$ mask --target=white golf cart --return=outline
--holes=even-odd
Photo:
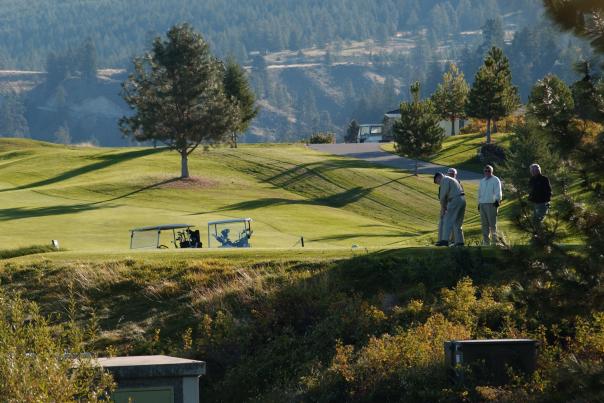
[[[131,230],[130,249],[165,249],[169,247],[162,243],[162,232],[171,232],[170,241],[175,248],[202,248],[202,244],[199,230],[194,229],[194,225],[184,224],[168,224],[166,225],[152,226],[137,228]]]
[[[251,226],[252,218],[241,218],[237,219],[221,220],[208,222],[208,247],[212,247],[212,240],[214,240],[218,243],[217,247],[222,248],[246,248],[251,247],[249,240],[251,237],[253,232]]]

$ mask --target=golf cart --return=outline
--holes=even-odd
[[[249,240],[252,235],[251,225],[252,219],[250,218],[241,218],[239,219],[234,219],[214,221],[208,222],[208,247],[211,247],[212,238],[213,239],[218,242],[218,248],[246,248],[251,247]]]
[[[194,225],[184,224],[170,224],[166,225],[143,227],[130,230],[131,232],[130,249],[149,249],[153,248],[162,249],[168,248],[168,246],[162,243],[161,233],[167,231],[172,233],[171,242],[175,248],[202,248],[202,244],[199,230],[194,229]]]

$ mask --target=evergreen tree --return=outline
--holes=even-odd
[[[251,89],[248,82],[245,71],[236,63],[234,59],[228,58],[226,65],[223,82],[226,95],[230,97],[235,104],[239,111],[239,121],[235,129],[232,134],[231,142],[231,146],[237,148],[237,139],[238,133],[242,133],[247,130],[252,120],[257,116],[259,109],[255,104],[256,100],[255,95]]]
[[[474,82],[470,91],[466,108],[467,115],[474,118],[483,119],[487,120],[486,140],[487,144],[491,144],[491,122],[507,116],[515,110],[519,103],[519,98],[517,92],[517,88],[512,85],[511,80],[511,74],[508,60],[501,49],[494,47],[488,53],[483,65],[476,74]]]
[[[503,24],[501,18],[496,18],[492,19],[488,19],[482,28],[483,41],[481,45],[479,46],[478,51],[480,57],[483,57],[488,51],[494,47],[500,48],[504,48],[504,33]]]
[[[79,51],[79,70],[83,79],[92,80],[96,79],[97,69],[97,57],[96,48],[91,38],[88,38],[81,47]]]
[[[11,94],[4,96],[4,99],[0,99],[0,136],[19,137],[26,137],[29,133],[29,128],[28,123],[25,117],[25,108],[23,103],[19,97],[15,94]]]
[[[571,31],[578,36],[590,40],[592,45],[599,53],[604,53],[604,26],[602,20],[604,13],[604,5],[601,1],[595,0],[544,0],[544,5],[549,17],[560,27],[566,31]]]
[[[444,138],[444,130],[439,126],[440,119],[434,108],[432,101],[428,100],[420,100],[420,84],[417,82],[411,85],[411,92],[412,98],[411,102],[402,102],[400,106],[401,118],[394,123],[393,129],[396,151],[398,153],[415,159],[415,175],[418,176],[418,163],[417,159],[428,156],[439,150],[442,146]]]
[[[221,63],[211,54],[209,47],[200,34],[196,33],[188,24],[174,26],[168,31],[166,40],[159,37],[155,39],[151,54],[134,59],[134,71],[123,85],[122,96],[135,113],[120,119],[120,127],[124,134],[132,137],[139,141],[161,141],[171,149],[178,151],[181,156],[181,178],[189,178],[188,157],[201,143],[213,144],[225,141],[229,134],[239,127],[241,120],[238,115],[238,110],[225,94],[223,86],[224,69]]]
[[[550,131],[558,149],[559,149],[565,157],[577,147],[580,139],[578,132],[572,123],[575,111],[575,104],[571,90],[564,82],[554,75],[549,75],[537,82],[534,86],[530,94],[527,112],[538,122],[540,126]]]
[[[465,107],[470,89],[464,77],[463,73],[460,72],[455,64],[451,64],[448,71],[444,74],[442,83],[438,85],[436,92],[432,95],[432,100],[437,111],[443,119],[447,119],[451,121],[451,135],[455,135],[455,121],[463,117],[465,112]]]
[[[66,79],[69,74],[69,67],[66,62],[65,58],[61,56],[54,52],[50,52],[47,57],[46,61],[46,65],[45,69],[47,74],[46,78],[46,82],[48,86],[52,88],[57,86],[64,80]]]
[[[360,128],[360,127],[356,120],[353,119],[349,124],[346,133],[344,140],[347,143],[354,143],[358,142],[358,136]]]
[[[54,134],[54,138],[56,143],[61,144],[70,144],[72,140],[71,137],[69,128],[67,124],[65,123],[64,125],[60,126]]]

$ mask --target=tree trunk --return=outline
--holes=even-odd
[[[237,148],[237,133],[233,132],[232,135],[232,140],[231,147],[233,148]]]
[[[495,118],[493,121],[493,133],[498,133],[498,127],[497,122],[498,122]]]
[[[418,176],[418,159],[415,159],[415,176]]]
[[[188,178],[189,178],[188,161],[188,154],[186,149],[180,152],[181,154],[181,179]]]
[[[486,136],[486,143],[489,144],[491,143],[491,118],[489,118],[487,119]]]
[[[456,119],[454,118],[452,118],[451,121],[452,126],[451,131],[451,136],[454,136],[456,134],[455,131],[455,123]]]

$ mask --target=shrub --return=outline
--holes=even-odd
[[[327,376],[343,385],[347,395],[346,400],[365,401],[435,401],[447,386],[446,372],[444,368],[444,356],[443,343],[448,340],[470,338],[470,333],[463,325],[451,323],[440,314],[434,314],[424,323],[405,330],[399,329],[392,335],[387,333],[379,337],[372,337],[366,346],[355,352],[352,346],[337,344],[336,353],[327,372]]]
[[[336,142],[336,137],[334,133],[326,132],[317,132],[312,134],[309,140],[310,145],[311,144],[332,144]]]
[[[4,401],[17,402],[65,402],[69,401],[92,402],[107,401],[114,385],[111,376],[96,365],[93,359],[82,355],[86,332],[71,321],[64,324],[54,326],[41,314],[36,304],[23,299],[18,294],[9,294],[0,290],[0,394]]]
[[[33,245],[35,246],[23,247],[14,249],[10,249],[0,250],[0,259],[8,259],[21,256],[26,256],[26,255],[42,253],[58,251],[53,246],[49,245]]]

